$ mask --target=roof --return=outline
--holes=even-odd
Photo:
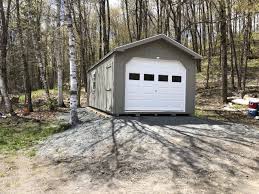
[[[142,45],[158,40],[164,40],[169,43],[192,56],[193,56],[194,59],[202,59],[202,56],[199,54],[181,44],[169,37],[163,34],[158,34],[160,35],[157,35],[147,38],[137,41],[127,44],[117,47],[113,50],[104,56],[104,57],[91,67],[90,67],[89,71],[99,64],[107,58],[116,52],[122,52],[128,49],[136,47]]]

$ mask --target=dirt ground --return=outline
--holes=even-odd
[[[78,176],[68,174],[66,167],[62,164],[55,165],[33,158],[26,157],[22,153],[15,156],[1,156],[0,170],[2,174],[0,176],[0,193],[5,194],[14,194],[18,193],[21,194],[28,193],[39,194],[43,193],[60,194],[83,193],[230,193],[245,194],[243,193],[256,194],[259,190],[259,176],[248,177],[241,181],[239,185],[235,187],[235,191],[227,192],[220,190],[217,191],[208,189],[201,189],[198,180],[196,185],[190,186],[186,178],[175,179],[172,177],[168,179],[167,172],[159,171],[155,171],[143,177],[136,177],[139,175],[132,176],[127,179],[120,179],[112,178],[105,181],[101,179],[99,180],[93,180],[90,175],[86,173],[82,173]]]
[[[193,117],[132,117],[104,118],[84,109],[80,109],[80,116],[82,123],[77,127],[52,136],[38,147],[37,156],[30,158],[22,153],[12,156],[0,156],[0,192],[5,194],[14,193],[241,193],[253,194],[259,192],[259,129],[245,125],[201,119]],[[60,118],[66,119],[67,113]]]

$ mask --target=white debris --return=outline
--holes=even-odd
[[[249,104],[249,100],[247,99],[234,99],[233,101],[232,99],[232,103],[237,104],[244,105],[248,105]]]

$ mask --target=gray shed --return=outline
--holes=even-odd
[[[88,106],[104,111],[108,113],[117,115],[124,114],[162,113],[177,114],[193,114],[195,109],[195,85],[196,65],[200,62],[202,57],[193,51],[165,35],[158,35],[148,38],[118,47],[109,53],[96,64],[91,67],[88,72]]]

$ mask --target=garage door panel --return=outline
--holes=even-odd
[[[157,60],[137,58],[133,58],[126,66],[125,95],[125,111],[166,111],[181,112],[185,112],[186,73],[186,70],[180,62],[176,61],[171,61]],[[139,80],[129,80],[129,73],[136,73],[140,74]],[[148,81],[144,80],[144,74],[149,74],[154,75],[154,80],[152,80],[152,76],[148,77],[153,81]],[[181,76],[181,82],[172,82],[172,76]],[[166,81],[166,76],[168,76],[168,81]],[[160,77],[160,82],[159,79],[159,75],[164,75]]]

